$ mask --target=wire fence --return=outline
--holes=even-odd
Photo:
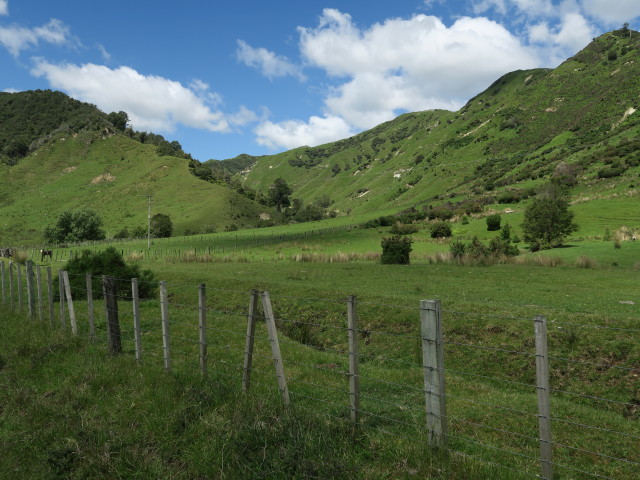
[[[633,479],[640,470],[640,368],[636,348],[640,330],[625,325],[560,322],[540,316],[532,317],[446,310],[436,301],[418,301],[415,306],[360,302],[355,298],[307,298],[193,285],[158,283],[142,285],[135,279],[114,279],[62,273],[55,283],[50,267],[2,263],[2,303],[28,312],[32,319],[108,344],[109,349],[168,370],[196,369],[225,376],[246,391],[275,391],[285,404],[295,404],[338,421],[350,421],[378,433],[416,439],[509,472],[515,477]],[[153,292],[149,298],[139,297],[138,289]]]

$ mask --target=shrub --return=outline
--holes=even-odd
[[[486,217],[487,230],[490,231],[495,231],[500,230],[501,218],[502,217],[498,214],[493,214]]]
[[[453,257],[453,258],[458,259],[462,258],[464,255],[466,251],[466,244],[460,240],[456,240],[450,243],[450,252]]]
[[[381,242],[382,249],[381,264],[404,264],[408,265],[410,262],[410,253],[412,250],[412,240],[408,237],[396,235],[391,237],[383,238]]]
[[[397,235],[407,235],[418,232],[419,229],[417,225],[413,224],[408,224],[397,222],[390,228],[390,233]]]
[[[470,257],[477,259],[488,256],[489,254],[489,249],[481,242],[477,236],[474,236],[471,242],[467,247],[467,252]]]
[[[131,278],[139,278],[139,297],[147,299],[154,297],[156,289],[155,275],[149,270],[141,270],[138,265],[126,263],[122,255],[113,246],[101,251],[84,250],[81,255],[73,258],[61,269],[68,272],[73,298],[86,299],[86,283],[85,274],[90,273],[94,278],[92,286],[93,298],[102,298],[102,284],[95,277],[106,275],[116,278],[116,293],[122,298],[131,298]]]
[[[442,221],[443,222],[438,222],[432,225],[431,230],[431,238],[446,238],[451,237],[451,227],[449,223]]]
[[[466,225],[469,224],[469,220],[467,216],[465,214],[462,218],[461,223],[462,225]]]
[[[154,238],[167,238],[172,236],[173,230],[173,225],[171,220],[169,216],[164,214],[159,213],[154,215],[151,219],[150,223],[150,227],[151,233]]]
[[[103,240],[106,236],[102,228],[103,222],[96,212],[90,209],[80,209],[82,210],[72,211],[68,210],[61,213],[54,225],[45,227],[43,234],[46,243],[50,243],[59,244],[67,242],[79,242],[87,240]]]

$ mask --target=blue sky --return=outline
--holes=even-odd
[[[555,66],[588,44],[593,38],[626,22],[640,30],[640,0],[396,0],[392,2],[295,0],[229,2],[197,0],[171,1],[113,0],[98,2],[83,0],[0,0],[0,91],[11,92],[49,88],[93,104],[106,112],[126,110],[133,128],[159,133],[169,140],[176,140],[198,160],[231,158],[241,153],[256,155],[275,153],[302,145],[313,146],[349,136],[406,112],[438,108],[457,109],[503,74],[518,69]]]

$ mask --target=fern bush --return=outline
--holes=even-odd
[[[411,238],[398,235],[393,235],[395,236],[383,238],[381,242],[382,249],[381,264],[402,264],[406,265],[410,264],[410,253],[412,250],[412,242]]]

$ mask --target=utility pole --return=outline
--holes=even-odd
[[[147,235],[148,245],[148,250],[150,250],[150,232],[151,212],[151,200],[152,196],[148,194],[148,231]]]

